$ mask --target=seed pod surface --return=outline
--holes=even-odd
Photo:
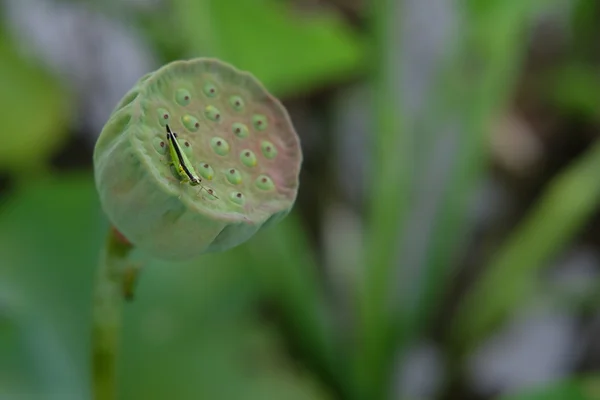
[[[261,228],[283,218],[291,210],[297,195],[302,155],[299,140],[286,110],[253,76],[217,60],[200,58],[186,61],[175,61],[141,78],[119,103],[101,132],[94,151],[95,180],[103,209],[111,222],[134,245],[155,257],[166,260],[186,260],[207,252],[224,251],[245,242]],[[202,184],[193,186],[176,172],[169,149],[166,132],[167,124],[177,135],[177,140]]]

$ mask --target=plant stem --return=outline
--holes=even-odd
[[[115,229],[110,229],[106,241],[105,247],[101,255],[94,290],[92,342],[93,360],[92,368],[93,376],[93,400],[111,400],[116,399],[116,367],[119,339],[119,333],[121,325],[121,310],[123,299],[122,279],[127,260],[127,256],[132,248]]]

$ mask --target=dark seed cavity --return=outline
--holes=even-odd
[[[257,159],[253,152],[249,150],[243,150],[240,154],[241,161],[245,166],[250,167],[255,167],[257,164]]]
[[[236,136],[240,138],[244,138],[248,137],[249,133],[248,128],[247,126],[241,123],[235,123],[233,124],[232,125],[232,131]]]
[[[228,154],[230,150],[230,146],[226,140],[220,137],[213,137],[211,140],[211,146],[214,152],[220,156],[224,156]]]
[[[269,177],[265,175],[261,175],[256,181],[256,185],[259,189],[267,191],[274,189],[274,185],[273,181]]]
[[[191,97],[189,92],[185,89],[179,89],[176,91],[175,98],[176,102],[181,106],[186,106],[190,103],[190,99]]]
[[[242,182],[242,177],[240,173],[236,170],[232,168],[233,169],[230,169],[228,174],[226,174],[227,180],[232,184],[236,185]]]

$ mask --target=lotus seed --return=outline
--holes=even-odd
[[[270,190],[274,188],[274,185],[272,180],[268,176],[263,174],[259,176],[256,180],[256,185],[259,189],[264,190]]]
[[[210,195],[209,199],[211,200],[215,200],[217,198],[213,190],[214,189],[206,189],[207,193]]]
[[[198,170],[201,176],[207,180],[212,180],[214,176],[214,171],[212,167],[208,164],[207,163],[203,163],[199,166]]]
[[[242,179],[240,172],[233,168],[229,170],[228,171],[226,175],[229,182],[233,184],[237,184],[241,183]]]
[[[178,104],[182,106],[186,106],[190,103],[191,99],[191,95],[190,95],[189,91],[188,91],[184,89],[178,89],[176,93],[176,100]]]
[[[206,83],[204,86],[203,91],[205,95],[212,98],[216,96],[218,94],[217,89],[214,85],[210,83]]]
[[[218,154],[219,155],[224,156],[228,154],[230,150],[230,147],[228,143],[225,139],[219,137],[215,137],[211,139],[211,146],[214,152]]]
[[[218,122],[220,121],[221,117],[220,111],[215,107],[210,105],[205,108],[205,114],[207,118],[213,121]]]
[[[233,109],[237,111],[242,111],[244,108],[244,103],[243,99],[239,96],[232,96],[231,98],[230,96],[229,102]]]
[[[253,167],[257,165],[257,160],[255,154],[250,150],[243,150],[240,155],[241,160],[243,164],[249,167]]]
[[[161,154],[166,154],[167,147],[168,147],[166,143],[162,138],[157,136],[153,140],[153,145],[157,152]]]
[[[167,110],[163,108],[159,108],[157,111],[159,120],[159,122],[162,126],[166,126],[169,122],[170,115],[168,111]]]
[[[268,125],[266,116],[257,114],[253,116],[253,125],[256,130],[263,131],[267,129],[267,125]]]
[[[194,117],[188,114],[185,114],[181,119],[181,120],[183,124],[188,130],[192,132],[196,132],[199,129],[200,125],[199,121]]]
[[[191,145],[189,141],[185,140],[184,142],[183,140],[183,148],[184,152],[188,155],[190,155],[192,154],[192,150]]]
[[[240,138],[245,138],[248,136],[249,132],[247,126],[241,123],[236,123],[232,124],[232,132],[237,136]]]
[[[243,205],[245,199],[244,198],[243,194],[239,192],[232,192],[230,195],[230,200],[235,203],[239,205]]]
[[[273,144],[271,142],[267,141],[263,141],[261,144],[261,149],[264,156],[268,159],[272,159],[276,157],[277,155],[277,150]]]

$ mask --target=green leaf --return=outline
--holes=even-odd
[[[542,91],[548,93],[548,97],[558,106],[565,111],[575,113],[591,119],[598,120],[600,117],[600,98],[598,94],[600,91],[600,79],[597,75],[597,71],[590,66],[580,65],[574,63],[563,67],[555,71],[542,80],[542,87],[548,88]]]
[[[446,133],[454,118],[460,118],[461,131],[456,140],[457,149],[449,166],[448,177],[437,209],[426,257],[423,276],[419,283],[421,290],[417,304],[409,313],[407,325],[413,329],[422,329],[446,289],[445,283],[452,272],[470,229],[466,216],[472,197],[487,171],[488,131],[496,116],[509,101],[517,75],[517,67],[525,51],[525,45],[522,41],[522,32],[526,31],[529,21],[536,11],[537,0],[521,1],[489,1],[472,4],[473,9],[468,14],[466,29],[469,34],[464,42],[459,42],[459,47],[485,58],[484,62],[476,72],[468,76],[469,84],[464,81],[464,53],[458,51],[449,61],[448,69],[442,71],[438,97],[434,97],[432,107],[433,122],[428,124],[427,137],[440,137]],[[441,99],[445,99],[443,103],[436,103]]]
[[[179,399],[218,398],[235,400],[240,398],[259,399],[270,397],[300,399],[326,398],[321,389],[315,386],[313,378],[305,375],[296,377],[283,356],[281,340],[274,330],[261,324],[253,315],[258,297],[256,282],[249,273],[248,261],[242,248],[227,252],[202,256],[197,262],[181,264],[149,263],[144,267],[134,303],[125,305],[121,371],[121,394],[123,398],[132,399],[162,398],[173,397]]]
[[[0,110],[2,110],[2,125],[3,133],[0,149],[0,168],[9,169],[16,172],[24,173],[28,172],[33,173],[34,169],[43,166],[60,146],[65,142],[69,115],[66,93],[53,76],[30,59],[25,59],[11,40],[10,36],[5,33],[0,35],[0,76],[2,76],[2,88],[0,92]]]
[[[119,371],[120,397],[131,400],[155,398],[174,398],[182,400],[204,398],[259,400],[270,397],[295,400],[328,399],[327,395],[310,374],[296,372],[287,357],[276,330],[260,321],[254,314],[261,287],[253,277],[246,250],[240,248],[226,253],[208,255],[190,263],[170,264],[148,261],[143,266],[134,301],[125,305]],[[90,398],[89,388],[92,285],[102,243],[108,226],[100,208],[92,175],[67,175],[25,183],[0,207],[0,360],[0,397],[18,398],[26,393],[31,400],[78,400]],[[270,244],[266,243],[258,252],[269,254]]]
[[[374,58],[371,79],[373,123],[371,151],[372,171],[376,171],[371,180],[371,186],[368,190],[370,200],[368,206],[368,232],[365,238],[364,275],[357,295],[358,317],[357,336],[361,338],[353,359],[353,373],[354,397],[360,399],[383,398],[388,387],[392,361],[395,354],[394,341],[391,337],[391,320],[388,307],[390,296],[392,273],[398,255],[397,242],[402,226],[410,212],[410,201],[413,195],[413,167],[415,163],[413,132],[406,128],[410,126],[401,96],[394,83],[398,76],[403,76],[402,65],[394,52],[403,51],[394,34],[397,16],[404,13],[404,3],[390,0],[380,0],[371,3],[371,43]]]
[[[447,289],[447,282],[456,270],[456,260],[460,255],[471,227],[466,216],[475,191],[483,181],[488,165],[488,132],[495,118],[508,104],[518,76],[518,67],[526,51],[522,36],[527,31],[530,21],[540,8],[540,0],[495,0],[491,1],[471,0],[464,30],[469,34],[458,45],[459,51],[451,57],[448,70],[442,71],[439,95],[435,98],[430,117],[434,121],[427,125],[434,129],[425,136],[434,136],[446,133],[447,126],[452,124],[452,120],[458,117],[462,125],[457,140],[457,150],[448,172],[448,176],[433,224],[426,253],[422,276],[418,283],[420,289],[416,304],[398,325],[408,327],[409,335],[417,335],[426,325]],[[465,75],[465,51],[484,60],[472,74]]]
[[[574,378],[553,383],[546,386],[527,389],[519,393],[502,396],[497,400],[589,400],[595,400],[600,399],[600,377],[596,376],[590,376],[583,378]]]
[[[86,175],[59,180],[37,180],[25,183],[0,208],[0,281],[4,292],[9,294],[9,316],[18,332],[20,344],[13,349],[21,363],[19,370],[20,379],[15,386],[16,393],[29,393],[32,399],[80,399],[86,397],[88,380],[86,363],[88,328],[87,316],[91,305],[91,278],[97,255],[98,232],[104,227],[101,221],[92,179]],[[1,338],[0,348],[13,341],[9,336]]]
[[[365,276],[363,330],[364,353],[357,363],[360,370],[359,379],[368,380],[369,394],[361,394],[365,398],[379,398],[392,368],[395,356],[425,329],[434,311],[438,308],[469,228],[466,216],[474,190],[480,183],[486,170],[488,130],[493,118],[507,103],[513,87],[518,64],[524,52],[522,34],[535,10],[535,1],[504,1],[471,1],[472,10],[462,5],[461,16],[465,17],[455,40],[448,40],[447,47],[451,47],[450,57],[439,63],[434,89],[423,109],[428,111],[412,115],[406,112],[389,91],[400,66],[388,67],[390,54],[399,50],[392,38],[388,38],[390,28],[377,26],[398,24],[388,16],[402,14],[394,10],[395,2],[381,1],[374,3],[375,27],[381,29],[373,46],[378,52],[375,98],[377,121],[374,159],[378,164],[374,169],[379,173],[372,178],[370,230],[367,245],[368,260]],[[419,265],[411,265],[400,255],[399,267],[395,270],[398,257],[398,227],[417,221],[414,215],[428,215],[417,223],[427,227],[422,247],[410,231],[402,248],[417,243],[424,251],[414,258]],[[435,188],[435,194],[420,190],[424,183]],[[399,302],[392,311],[388,305],[391,297]],[[481,60],[474,69],[470,63],[473,59]],[[389,284],[393,277],[405,284]],[[451,150],[439,156],[442,146]],[[431,168],[440,160],[436,170]]]
[[[334,14],[321,11],[316,15],[302,16],[280,1],[268,0],[173,0],[175,14],[173,20],[178,22],[171,27],[180,30],[190,52],[195,56],[207,56],[219,58],[243,70],[251,71],[267,88],[278,96],[308,91],[326,83],[338,82],[361,72],[364,60],[364,46],[360,37],[346,25]]]
[[[334,341],[337,336],[333,322],[334,318],[322,292],[317,273],[318,268],[297,214],[292,213],[281,222],[260,232],[240,249],[247,252],[246,259],[251,262],[253,272],[257,276],[265,294],[274,300],[282,312],[288,340],[301,349],[305,361],[330,386],[342,391],[347,389],[348,380],[341,347]]]

